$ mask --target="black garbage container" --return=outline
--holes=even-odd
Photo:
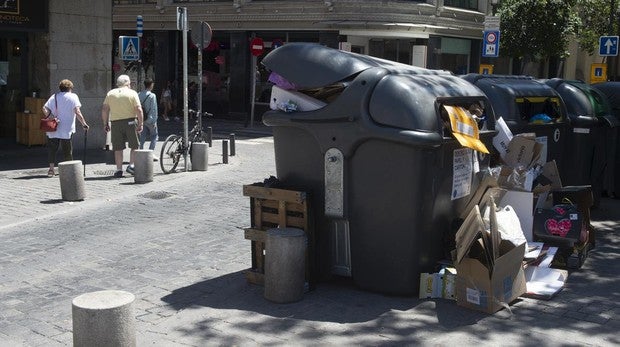
[[[454,222],[477,188],[481,175],[480,171],[488,168],[489,156],[463,147],[446,130],[442,110],[447,106],[468,108],[473,105],[482,108],[484,120],[480,120],[480,139],[489,148],[495,133],[495,118],[486,96],[475,86],[447,72],[428,70],[329,48],[315,44],[291,43],[278,48],[262,59],[265,66],[296,86],[297,90],[313,91],[315,96],[330,94],[324,100],[324,106],[302,112],[267,111],[262,121],[273,129],[277,176],[286,185],[309,192],[313,197],[319,279],[324,280],[334,275],[350,276],[360,288],[390,294],[413,295],[419,293],[419,273],[435,271],[438,260],[448,259],[449,244],[453,243]]]
[[[606,98],[610,106],[613,117],[606,117],[604,120],[608,122],[608,126],[605,130],[606,165],[603,183],[603,191],[609,195],[617,198],[620,197],[620,82],[604,82],[591,85],[592,88],[601,92]]]
[[[563,101],[557,92],[549,86],[529,76],[468,74],[461,77],[480,88],[489,98],[497,118],[502,117],[513,134],[530,133],[535,133],[537,142],[546,143],[546,152],[542,153],[541,163],[555,160],[559,170],[560,177],[564,182],[564,176],[562,170],[565,158],[568,128],[568,121],[566,115],[566,108]]]
[[[555,89],[562,98],[566,106],[569,125],[568,137],[566,151],[570,159],[564,161],[564,166],[560,169],[563,186],[573,186],[588,185],[592,186],[593,203],[595,207],[599,204],[603,189],[604,177],[608,159],[606,145],[608,130],[614,123],[615,118],[611,113],[611,109],[606,97],[598,90],[581,81],[569,80],[554,78],[543,82]]]

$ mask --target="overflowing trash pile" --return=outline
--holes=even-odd
[[[579,269],[595,244],[595,232],[590,223],[590,209],[593,204],[592,188],[588,185],[563,186],[561,172],[570,166],[565,149],[571,130],[566,105],[553,87],[527,76],[485,76],[473,74],[457,77],[448,72],[423,69],[310,44],[285,44],[264,58],[263,63],[271,73],[269,79],[273,84],[269,111],[263,115],[263,123],[274,128],[277,175],[284,185],[310,193],[314,200],[317,235],[317,273],[322,279],[329,275],[350,276],[359,288],[391,294],[417,295],[421,298],[443,298],[456,300],[458,305],[490,313],[500,310],[521,296],[549,299],[560,292],[571,270]]]

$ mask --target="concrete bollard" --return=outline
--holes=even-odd
[[[73,347],[88,347],[92,346],[107,347],[131,347],[136,346],[135,320],[133,309],[134,295],[125,291],[109,290],[86,293],[73,299],[72,306],[73,332]]]
[[[196,142],[192,144],[191,152],[191,156],[192,170],[195,171],[207,171],[208,165],[208,147],[209,147],[208,143],[196,143]]]
[[[134,183],[147,183],[153,181],[153,154],[152,150],[144,149],[137,149],[134,154]]]
[[[268,230],[265,245],[264,298],[270,301],[278,303],[288,303],[301,300],[303,296],[305,280],[305,253],[307,245],[307,240],[303,230],[295,228],[277,228]]]
[[[71,161],[65,161],[58,164],[60,183],[62,200],[69,201],[75,201],[84,200],[85,194],[83,171],[83,166],[81,161],[77,160],[73,160]]]

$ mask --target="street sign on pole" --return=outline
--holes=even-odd
[[[599,39],[599,56],[618,56],[618,48],[619,36],[601,36]]]
[[[136,36],[119,36],[119,54],[121,59],[127,61],[135,61],[140,60],[140,51],[139,38]]]
[[[482,57],[498,57],[499,53],[500,30],[491,30],[489,31],[484,31],[483,40],[483,44]]]

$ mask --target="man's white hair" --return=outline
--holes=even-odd
[[[124,75],[120,75],[117,79],[117,87],[129,86],[130,84],[130,78],[128,75],[122,74]]]

